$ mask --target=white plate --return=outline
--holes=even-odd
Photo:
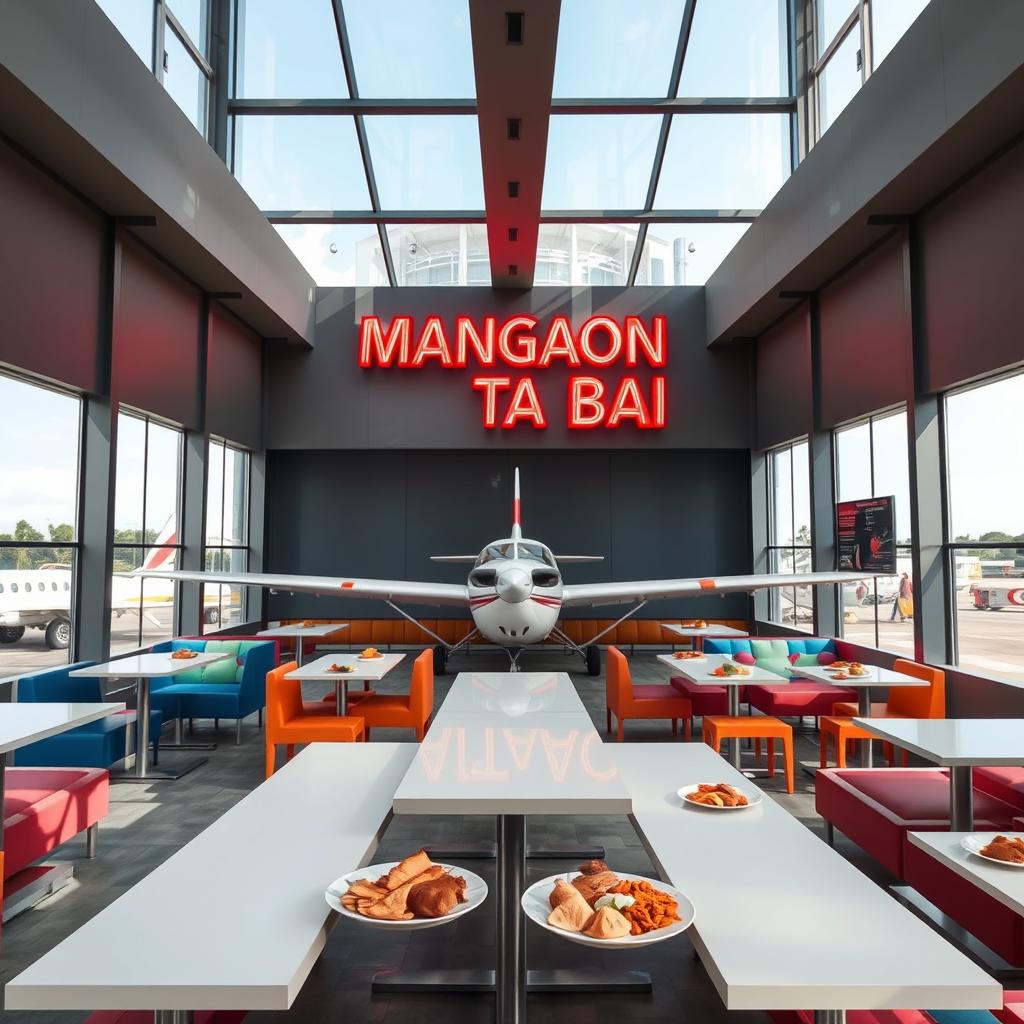
[[[325,899],[328,905],[341,916],[367,926],[388,930],[416,930],[430,928],[450,923],[480,906],[486,898],[488,892],[487,885],[481,877],[461,867],[445,864],[440,865],[450,872],[464,877],[467,883],[466,902],[459,904],[446,916],[438,918],[415,918],[405,921],[392,921],[369,918],[343,907],[341,898],[353,882],[365,879],[373,881],[388,872],[400,862],[389,862],[369,866],[347,873],[334,881],[325,891]]]
[[[758,790],[754,790],[741,787],[734,787],[739,792],[746,796],[748,800],[747,805],[737,805],[729,807],[694,802],[685,798],[689,795],[698,791],[699,785],[694,784],[677,789],[677,794],[685,806],[692,807],[700,810],[719,811],[742,811],[758,805],[763,800],[763,794]]]
[[[1020,833],[1004,832],[992,833],[971,834],[962,838],[961,845],[963,849],[972,854],[991,863],[1010,868],[1024,868],[1024,864],[1010,862],[991,857],[981,852],[982,848],[987,845],[998,835],[1003,835],[1009,838],[1024,838]]]
[[[683,893],[671,886],[644,876],[614,872],[622,880],[648,881],[658,889],[671,895],[677,902],[677,912],[681,920],[669,926],[638,936],[628,936],[617,939],[599,939],[572,932],[550,925],[547,920],[551,910],[549,898],[556,880],[560,878],[570,882],[580,873],[571,872],[564,874],[554,875],[536,882],[525,891],[521,899],[521,905],[525,913],[534,923],[548,931],[570,941],[590,947],[604,949],[627,949],[650,945],[672,938],[686,930],[694,920],[695,910],[691,901]]]
[[[356,656],[356,660],[361,661],[372,661],[383,660],[386,656],[382,654],[377,655],[372,657],[364,656],[360,654]]]
[[[678,658],[672,657],[672,661],[675,663],[684,664],[697,664],[706,663],[708,659],[706,655],[702,655],[698,657]]]

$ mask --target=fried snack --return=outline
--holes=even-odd
[[[626,894],[634,898],[633,904],[619,912],[626,918],[630,925],[630,935],[641,935],[659,928],[666,927],[680,920],[677,912],[677,903],[671,896],[654,888],[647,880],[629,881],[623,880],[609,891]]]
[[[417,918],[435,918],[445,916],[460,903],[465,902],[466,880],[461,876],[446,874],[443,870],[440,876],[421,882],[413,883],[407,899],[407,908]]]
[[[411,881],[396,888],[383,898],[375,901],[361,900],[357,903],[357,911],[364,916],[375,919],[390,920],[410,920],[415,915],[407,909],[407,901],[409,893],[413,886]]]
[[[581,932],[594,915],[593,910],[580,893],[570,885],[566,885],[571,894],[558,902],[548,916],[548,923],[563,930],[574,932]]]
[[[307,619],[302,621],[303,622],[299,625],[303,628],[308,628],[316,626],[317,624],[315,620]]]
[[[365,659],[374,659],[381,656],[379,650],[373,647],[368,647],[362,651],[360,656]]]
[[[422,849],[416,853],[406,858],[389,871],[384,884],[389,891],[394,890],[406,883],[416,879],[430,868],[434,866],[425,852]]]
[[[183,648],[172,651],[171,658],[173,660],[190,660],[196,658],[199,652],[189,649]]]
[[[1018,837],[1008,837],[999,834],[989,843],[978,851],[985,856],[1005,862],[1019,864],[1024,863],[1024,840]]]
[[[580,875],[572,880],[572,884],[580,893],[589,905],[593,907],[597,899],[619,882],[618,878],[612,871],[603,871],[589,875]]]
[[[570,899],[575,895],[579,895],[579,890],[575,888],[564,879],[557,878],[554,887],[549,895],[549,903],[553,909],[563,902]]]
[[[350,673],[354,671],[352,666],[343,664],[332,663],[327,669],[328,672],[333,673]]]
[[[585,862],[578,866],[577,870],[584,875],[593,875],[602,872],[610,871],[608,866],[603,860],[597,859],[592,859]]]
[[[608,939],[619,938],[631,934],[631,924],[624,913],[609,906],[605,906],[592,915],[591,919],[582,930],[584,934],[597,939]]]
[[[746,796],[728,784],[720,783],[716,784],[699,784],[697,791],[686,796],[691,802],[717,806],[731,807],[736,806],[746,806],[749,802]]]

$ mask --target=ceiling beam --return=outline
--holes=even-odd
[[[319,98],[290,99],[284,98],[260,98],[256,99],[235,99],[230,101],[228,109],[230,114],[275,116],[284,115],[331,115],[366,116],[389,115],[393,116],[430,114],[439,115],[475,115],[477,111],[476,99],[385,99]]]
[[[324,224],[439,224],[484,223],[487,218],[487,210],[398,210],[388,211],[276,210],[263,212],[271,223]],[[622,209],[618,210],[550,210],[539,213],[539,223],[748,223],[754,221],[760,213],[760,209],[736,209],[728,210],[700,209],[665,210]]]
[[[469,0],[486,217],[492,282],[497,287],[530,288],[534,277],[560,10],[560,0],[519,0],[507,6],[490,0]],[[510,41],[507,36],[510,11],[523,18],[520,41]],[[510,137],[510,119],[518,119],[517,137]]]
[[[666,99],[670,100],[677,96],[692,28],[696,4],[696,0],[686,0],[683,10],[675,54],[666,93]],[[654,157],[644,209],[649,212],[653,207],[666,150],[672,119],[672,113],[664,113]],[[641,261],[647,233],[647,227],[643,225],[639,228],[627,281],[627,285],[631,286],[635,284]]]

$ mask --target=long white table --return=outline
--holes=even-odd
[[[7,754],[38,741],[93,722],[124,710],[126,705],[121,702],[72,703],[41,703],[28,702],[0,704],[0,860],[4,846],[3,800]],[[71,865],[62,864],[42,867],[26,884],[19,885],[3,899],[2,920],[6,921],[34,905],[68,883],[74,875]],[[96,831],[93,826],[89,831],[87,842],[90,856],[94,855]]]
[[[462,989],[479,991],[495,985],[498,1024],[520,1024],[525,1020],[527,983],[525,930],[520,898],[525,886],[525,815],[629,814],[632,800],[567,673],[473,673],[459,673],[396,793],[393,806],[396,814],[494,815],[497,835],[497,945],[496,972],[468,980]],[[605,971],[600,979],[558,978],[555,971],[531,978],[529,984],[555,991],[565,979],[571,988],[649,986],[646,978],[614,979]],[[416,971],[416,976],[386,975],[375,979],[375,988],[422,990],[434,984],[453,990],[452,979],[436,971],[431,979]]]
[[[812,1009],[820,1020],[836,1021],[849,1009],[992,1009],[1001,1005],[1001,986],[768,797],[748,811],[721,813],[681,806],[675,790],[690,783],[723,781],[749,790],[754,785],[702,744],[626,744],[615,746],[612,755],[633,801],[633,820],[662,878],[685,892],[695,902],[696,919],[688,934],[728,1010]]]
[[[969,831],[973,829],[973,767],[978,766],[1018,766],[1024,763],[1024,721],[1012,719],[932,719],[856,718],[857,724],[882,739],[887,740],[939,766],[949,768],[950,792],[950,831]]]
[[[290,1007],[324,945],[333,917],[322,895],[325,887],[342,873],[369,863],[391,815],[391,798],[417,747],[395,743],[353,744],[313,744],[117,900],[6,985],[5,1009],[285,1010]]]

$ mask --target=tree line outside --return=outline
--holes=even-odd
[[[74,526],[66,523],[47,525],[47,534],[35,528],[27,520],[18,520],[13,532],[0,532],[0,569],[31,570],[47,565],[71,566],[75,549],[62,545],[74,541]],[[158,530],[123,529],[114,531],[115,554],[113,564],[114,572],[125,572],[141,567],[146,552],[144,547],[126,548],[116,545],[153,545],[158,537]],[[55,546],[29,547],[19,547],[13,545],[49,541]]]

